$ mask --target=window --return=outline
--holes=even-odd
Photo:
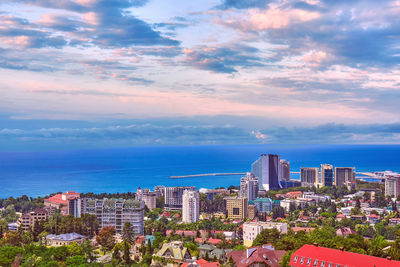
[[[297,254],[294,258],[293,262],[296,263],[298,259],[298,258]]]
[[[336,267],[340,267],[340,264],[336,264]]]
[[[329,262],[328,267],[333,267],[333,263],[330,263]]]
[[[304,262],[304,257],[302,257],[300,261],[300,264],[303,264]]]
[[[325,262],[323,261],[321,261],[321,265],[319,266],[324,267],[325,266]]]
[[[311,259],[310,257],[307,261],[307,265],[310,265],[311,263]]]
[[[233,208],[233,215],[239,215],[239,208]]]
[[[313,266],[316,267],[318,264],[318,260],[315,260]]]

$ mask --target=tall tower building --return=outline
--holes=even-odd
[[[333,166],[329,164],[321,164],[321,174],[319,183],[319,187],[328,186],[332,186],[333,184]]]
[[[392,196],[396,197],[400,196],[400,176],[386,176],[385,179],[385,195],[388,196]]]
[[[306,187],[311,187],[315,185],[317,187],[319,180],[319,168],[315,167],[316,168],[308,168],[302,167],[300,170],[300,172],[301,186]]]
[[[351,182],[355,181],[355,168],[353,167],[335,167],[334,170],[335,170],[334,175],[334,184],[337,186],[346,185],[347,182]]]
[[[272,189],[278,189],[282,188],[280,182],[281,173],[280,162],[280,156],[278,155],[266,154],[262,154],[259,159],[256,160],[252,165],[252,172],[255,176],[259,178],[259,187],[260,189],[268,191]]]
[[[258,196],[259,184],[258,179],[253,173],[249,172],[245,174],[247,175],[246,176],[241,178],[239,195],[240,197],[244,197],[251,201],[257,198]]]
[[[225,198],[226,210],[228,218],[234,220],[236,219],[243,220],[248,217],[248,202],[247,198],[237,197],[227,197]]]
[[[192,191],[186,190],[183,192],[182,207],[182,221],[185,223],[190,223],[197,222],[199,218],[199,193],[196,191]]]
[[[283,159],[282,160],[281,158],[280,163],[281,180],[288,181],[290,180],[290,162]]]
[[[182,209],[182,202],[183,192],[186,190],[192,191],[196,191],[196,187],[192,186],[184,186],[182,187],[166,187],[164,197],[165,195],[165,209],[168,210],[178,210]]]

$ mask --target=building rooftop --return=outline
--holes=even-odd
[[[349,252],[344,251],[330,248],[320,247],[316,245],[304,245],[298,250],[294,252],[291,258],[290,266],[316,266],[314,267],[328,266],[329,263],[332,263],[332,266],[337,266],[344,267],[342,266],[363,267],[391,267],[400,266],[400,261],[396,261],[367,255]]]
[[[68,234],[63,234],[57,235],[51,234],[46,236],[46,239],[54,240],[65,241],[71,241],[78,240],[84,238],[84,236],[76,233],[66,233]]]

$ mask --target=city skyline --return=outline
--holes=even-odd
[[[91,0],[22,0],[18,1],[0,1],[0,149],[8,151],[144,145],[160,145],[307,143],[399,143],[400,115],[397,107],[400,80],[399,29],[400,1],[319,1],[214,0],[197,2],[154,0],[115,0],[111,1]]]

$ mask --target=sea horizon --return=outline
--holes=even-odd
[[[210,173],[234,173],[250,171],[252,163],[263,153],[277,154],[291,163],[291,171],[299,171],[301,167],[319,167],[323,162],[340,167],[355,167],[357,171],[400,171],[400,167],[397,160],[400,155],[400,145],[314,145],[202,145],[180,146],[142,146],[119,148],[107,148],[72,150],[13,152],[0,152],[0,178],[2,182],[3,188],[0,192],[0,198],[17,197],[24,195],[32,197],[45,196],[54,193],[72,190],[82,193],[112,193],[135,192],[137,187],[146,188],[152,188],[157,185],[174,186],[193,185],[199,188],[213,188],[222,186],[239,185],[241,175],[219,176],[210,176],[175,179],[169,179],[168,176]],[[293,175],[292,180],[299,176]]]

